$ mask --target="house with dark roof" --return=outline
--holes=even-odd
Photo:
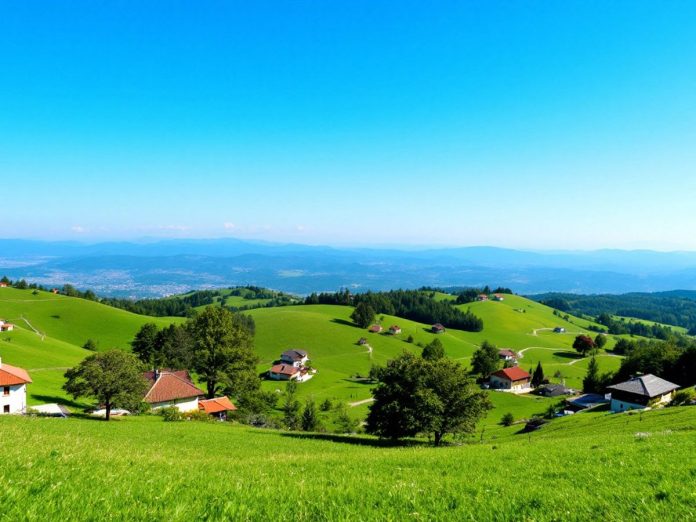
[[[440,334],[445,332],[445,328],[442,324],[438,323],[435,324],[431,326],[431,332],[436,334]]]
[[[517,392],[526,392],[531,391],[531,375],[524,370],[518,367],[510,367],[495,372],[490,375],[489,380],[490,388],[497,390]]]
[[[558,384],[548,383],[550,384],[545,384],[536,389],[536,393],[542,396],[547,397],[556,397],[568,395],[572,395],[576,392],[562,384]]]
[[[227,396],[210,399],[200,400],[198,405],[199,410],[211,416],[225,421],[229,412],[236,411],[237,409]]]
[[[560,327],[555,327],[553,330],[554,333],[565,333],[566,331],[567,330],[563,327],[558,326]]]
[[[304,350],[296,349],[291,349],[283,352],[280,358],[281,363],[288,364],[298,367],[302,367],[306,363],[309,361],[308,353]]]
[[[611,398],[610,407],[613,412],[620,412],[635,409],[642,409],[652,407],[657,407],[668,403],[672,400],[673,394],[680,386],[650,374],[638,376],[627,381],[607,387],[607,391],[611,394]]]
[[[566,410],[573,412],[576,412],[593,409],[608,403],[610,401],[604,395],[592,393],[588,393],[579,396],[566,399]]]
[[[150,387],[143,400],[150,404],[153,410],[172,406],[178,409],[182,412],[197,411],[199,408],[199,400],[206,394],[194,385],[190,378],[189,371],[155,370],[143,373],[143,377],[150,383]]]
[[[21,414],[26,413],[27,405],[27,384],[33,382],[26,370],[3,363],[0,357],[0,414]]]

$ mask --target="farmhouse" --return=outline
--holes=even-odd
[[[288,380],[295,379],[299,376],[300,372],[300,368],[291,364],[280,363],[275,365],[269,370],[268,375],[270,379],[275,380]]]
[[[562,384],[546,384],[541,386],[537,389],[537,393],[545,397],[557,397],[566,395],[570,395],[574,394],[574,390],[568,388]]]
[[[0,331],[5,332],[13,331],[15,326],[11,323],[5,322],[1,320],[0,321]]]
[[[369,327],[369,332],[374,333],[378,333],[382,332],[383,328],[381,325],[376,324]]]
[[[480,294],[477,296],[477,300],[480,301],[488,301],[489,298],[487,294]]]
[[[228,412],[235,411],[237,410],[236,406],[231,402],[227,396],[220,397],[206,400],[200,400],[198,406],[199,410],[209,415],[222,420],[226,420]]]
[[[297,367],[301,367],[309,361],[308,354],[306,351],[297,349],[290,349],[292,350],[287,350],[282,353],[280,359],[281,363],[289,364]]]
[[[493,300],[496,301],[502,301],[504,300],[504,296],[501,294],[497,293],[493,295]]]
[[[196,387],[191,380],[188,371],[156,370],[142,374],[151,386],[149,390],[144,397],[144,401],[150,404],[153,410],[173,406],[183,412],[196,411],[199,407],[199,399],[205,395],[203,391]]]
[[[27,384],[32,382],[26,370],[3,363],[0,358],[0,414],[21,414],[26,412]]]
[[[489,381],[491,389],[515,391],[530,391],[531,389],[530,385],[531,377],[529,373],[518,367],[510,367],[495,372],[490,375]]]
[[[666,404],[672,400],[673,392],[679,388],[679,386],[651,374],[639,376],[624,382],[612,386],[606,387],[611,396],[611,410],[614,412],[620,412],[635,409],[642,409]]]
[[[0,288],[7,288],[9,286],[7,282],[0,282]]]
[[[431,332],[436,334],[440,334],[445,332],[445,328],[442,324],[438,323],[435,324],[431,326]]]
[[[515,352],[513,350],[507,349],[500,349],[498,352],[499,359],[503,360],[506,362],[516,362],[519,355]]]
[[[555,327],[553,331],[555,333],[565,333],[566,331],[566,329],[562,327]]]
[[[401,333],[402,332],[401,328],[397,325],[391,325],[389,329],[389,333],[393,335],[397,335]]]

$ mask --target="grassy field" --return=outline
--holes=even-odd
[[[696,518],[696,496],[693,486],[696,475],[696,408],[668,408],[640,415],[583,414],[557,420],[532,435],[516,435],[517,426],[505,429],[479,443],[479,434],[468,444],[440,448],[418,445],[385,448],[367,437],[343,437],[256,430],[223,423],[166,423],[157,417],[125,418],[110,422],[76,419],[0,418],[0,507],[0,520],[192,520],[475,520],[479,521],[636,520],[684,521]]]

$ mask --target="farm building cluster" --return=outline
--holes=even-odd
[[[289,349],[282,353],[279,360],[275,361],[273,365],[269,370],[267,374],[269,379],[274,380],[294,380],[298,382],[303,382],[309,380],[318,372],[309,365],[309,356],[307,351],[299,349]]]
[[[15,326],[13,324],[2,319],[0,319],[0,332],[8,332],[13,331]]]

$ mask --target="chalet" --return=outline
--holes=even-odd
[[[496,301],[502,301],[504,300],[504,296],[501,294],[497,293],[493,295],[493,300]]]
[[[393,335],[397,335],[401,333],[402,332],[401,328],[397,325],[391,325],[389,329],[389,333]]]
[[[519,354],[512,350],[508,349],[500,349],[498,352],[498,358],[506,362],[516,362],[519,356]]]
[[[281,363],[288,364],[298,367],[301,367],[310,360],[306,351],[297,349],[290,349],[292,350],[287,350],[282,353],[280,359]]]
[[[198,406],[200,411],[221,420],[226,420],[228,413],[237,410],[236,406],[231,402],[227,396],[204,400],[200,400]]]
[[[554,333],[565,333],[566,331],[566,329],[562,327],[555,327],[553,330]]]
[[[27,405],[27,384],[32,382],[26,370],[3,363],[0,358],[0,414],[21,414],[26,413]]]
[[[195,411],[199,409],[199,399],[203,397],[205,393],[194,385],[187,370],[178,371],[166,370],[157,370],[143,373],[144,378],[150,383],[150,387],[143,400],[150,404],[153,410],[173,406],[183,412]]]
[[[641,409],[663,405],[672,401],[673,392],[679,388],[679,386],[651,374],[646,375],[642,375],[621,383],[607,387],[607,391],[611,394],[611,398],[610,407],[613,412],[620,412],[635,409]]]
[[[480,294],[477,296],[477,300],[480,301],[488,301],[489,299],[488,295],[486,294]]]
[[[539,395],[546,397],[557,397],[567,395],[572,395],[575,393],[573,389],[568,388],[562,384],[546,384],[539,387],[536,391]]]
[[[510,367],[495,372],[490,375],[489,382],[492,389],[513,391],[517,392],[524,391],[531,391],[530,380],[531,382],[531,377],[529,373],[518,367]]]
[[[376,324],[369,327],[369,332],[374,333],[379,333],[383,331],[383,327],[380,325]]]
[[[14,324],[6,322],[0,320],[0,332],[6,332],[13,331],[14,329]]]
[[[442,324],[438,323],[435,324],[431,326],[431,332],[437,334],[441,334],[445,332],[445,328]]]
[[[291,364],[280,363],[275,365],[270,369],[268,373],[268,377],[273,380],[288,380],[297,379],[300,374],[300,368]]]
[[[0,288],[6,288],[10,285],[6,282],[0,282]]]

